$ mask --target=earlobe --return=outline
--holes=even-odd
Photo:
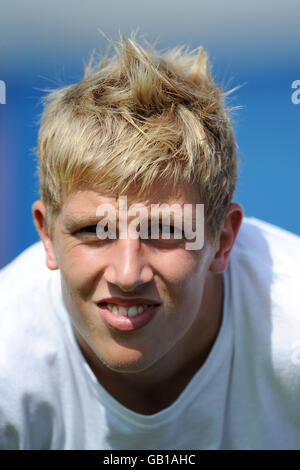
[[[241,206],[237,203],[231,203],[231,204],[227,212],[223,227],[219,235],[217,247],[214,258],[211,264],[209,269],[212,273],[219,274],[225,271],[227,268],[228,263],[230,254],[237,236],[238,232],[240,228],[243,216],[243,210]]]
[[[58,269],[58,265],[53,243],[49,235],[46,222],[46,211],[44,203],[41,201],[37,201],[33,204],[32,209],[33,217],[35,226],[39,234],[45,248],[46,260],[47,267],[52,270]]]

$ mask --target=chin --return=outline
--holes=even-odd
[[[118,347],[117,350],[111,351],[110,352],[106,351],[105,353],[101,352],[97,356],[102,363],[108,368],[112,371],[122,373],[135,373],[142,372],[152,366],[155,361],[155,358],[147,356],[141,351],[135,349],[131,349],[123,347]]]

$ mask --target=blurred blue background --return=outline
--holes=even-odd
[[[300,79],[300,2],[296,0],[275,1],[197,0],[171,0],[144,2],[134,0],[105,2],[90,0],[81,3],[66,1],[39,2],[35,0],[19,1],[1,2],[0,27],[0,79],[6,82],[6,104],[0,104],[0,267],[4,266],[25,248],[38,239],[32,220],[31,205],[38,196],[38,183],[36,175],[36,163],[33,150],[37,141],[38,121],[41,111],[42,89],[65,85],[81,79],[84,65],[95,47],[101,54],[108,44],[99,32],[99,28],[112,38],[117,39],[119,31],[129,34],[137,29],[150,43],[158,38],[158,49],[166,49],[181,43],[193,48],[203,44],[209,54],[213,75],[219,84],[223,84],[228,88],[243,84],[231,99],[230,105],[243,107],[234,113],[236,135],[239,147],[240,177],[235,199],[243,205],[246,215],[261,218],[300,235],[299,196],[300,153],[299,142],[300,105],[292,104],[292,82]]]

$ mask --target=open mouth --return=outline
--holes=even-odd
[[[129,307],[122,306],[120,305],[112,304],[105,302],[101,302],[99,305],[100,308],[105,308],[109,310],[113,313],[117,315],[128,317],[134,317],[143,313],[147,310],[154,307],[158,307],[160,305],[158,304],[143,304],[133,305]]]
[[[143,303],[142,298],[140,303],[135,302],[135,304],[131,303],[128,298],[126,303],[126,299],[123,304],[106,302],[104,301],[98,304],[99,312],[104,322],[107,326],[123,333],[137,330],[147,325],[156,315],[159,311],[160,303]]]

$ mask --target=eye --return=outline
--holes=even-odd
[[[172,225],[167,225],[159,223],[159,231],[162,236],[170,237],[171,239],[175,238],[178,239],[182,239],[183,237],[183,233],[181,229],[177,227]]]
[[[96,234],[97,225],[92,225],[84,227],[77,231],[79,232],[76,233],[89,233]]]
[[[159,223],[153,224],[147,228],[149,228],[148,235],[148,239],[144,241],[157,247],[166,249],[181,246],[181,244],[185,242],[185,238],[184,233],[181,228],[171,224],[165,224],[161,222]]]
[[[83,227],[75,232],[74,235],[83,240],[87,243],[90,242],[97,242],[101,244],[111,241],[115,240],[117,237],[115,232],[109,229],[109,224],[102,225],[98,223],[95,225],[91,225]]]

